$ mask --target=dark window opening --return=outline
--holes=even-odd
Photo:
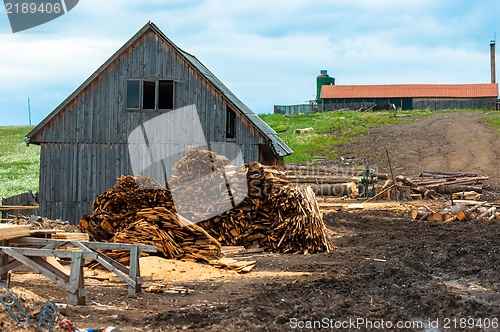
[[[173,97],[174,95],[174,86],[173,81],[161,80],[159,81],[158,102],[158,109],[173,109],[174,107]]]
[[[127,82],[126,108],[137,109],[140,107],[140,98],[139,100],[140,92],[140,81],[136,80],[131,80]]]
[[[156,86],[156,82],[147,81],[143,81],[143,109],[155,109],[155,104]]]
[[[228,107],[227,108],[227,112],[226,131],[226,138],[232,139],[236,138],[236,114],[233,110]]]

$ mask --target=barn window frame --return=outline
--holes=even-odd
[[[127,111],[169,111],[175,109],[175,92],[176,80],[159,78],[131,78],[126,80],[126,97],[125,104]],[[139,82],[138,90],[135,82]],[[168,93],[167,97],[162,93]],[[134,89],[132,93],[130,89]]]
[[[237,128],[236,122],[237,118],[236,113],[229,105],[227,105],[226,110],[226,140],[229,141],[234,141],[236,138],[237,133],[236,130],[236,126]]]

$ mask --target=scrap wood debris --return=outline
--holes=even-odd
[[[189,181],[207,181],[212,184],[215,177],[236,175],[243,171],[248,189],[247,195],[239,199],[240,203],[231,209],[200,223],[189,222],[190,218],[200,218],[199,207],[189,205],[189,199],[181,200],[175,207],[170,189],[163,187],[152,179],[144,177],[121,176],[114,187],[99,195],[94,202],[94,213],[82,217],[80,221],[81,228],[90,235],[92,240],[117,242],[150,244],[155,245],[163,257],[208,262],[221,258],[221,246],[243,246],[248,249],[253,248],[270,249],[277,252],[296,252],[311,253],[327,251],[333,248],[326,235],[325,228],[316,198],[311,188],[290,183],[282,172],[255,162],[243,165],[238,168],[229,165],[228,159],[207,150],[192,149],[174,167],[174,176],[169,183],[174,190],[185,190],[185,192],[175,192],[176,197],[188,197],[194,193],[201,196],[201,203],[207,194],[196,189],[204,185],[178,186]],[[122,253],[111,253],[112,257],[126,263],[128,258]],[[231,187],[231,199],[236,199],[240,189]],[[176,208],[186,214],[182,216],[176,213]],[[214,172],[223,167],[226,172]],[[227,195],[219,201],[228,200]],[[149,186],[140,186],[147,182]],[[242,266],[241,271],[249,266]]]

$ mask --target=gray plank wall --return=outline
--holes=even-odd
[[[195,104],[204,129],[207,142],[225,142],[226,106],[227,102],[224,97],[178,54],[154,33],[149,31],[133,44],[48,123],[38,136],[32,138],[32,142],[39,142],[41,146],[40,205],[40,214],[52,218],[67,220],[74,224],[78,223],[81,216],[91,212],[91,205],[96,196],[114,185],[120,175],[132,174],[128,149],[128,135],[142,123],[162,113],[153,111],[129,112],[125,110],[126,82],[128,78],[160,78],[176,80],[174,104],[176,108]],[[237,133],[235,143],[239,144],[246,162],[258,160],[259,145],[267,140],[233,107],[237,115]],[[171,142],[169,149],[182,152],[188,147]]]

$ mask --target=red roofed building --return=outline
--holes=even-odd
[[[323,85],[321,88],[321,100],[325,111],[342,109],[347,108],[353,109],[366,108],[376,104],[388,102],[403,110],[416,109],[431,109],[435,110],[442,109],[495,109],[498,101],[498,83],[489,83],[487,84],[402,84],[380,85]]]

